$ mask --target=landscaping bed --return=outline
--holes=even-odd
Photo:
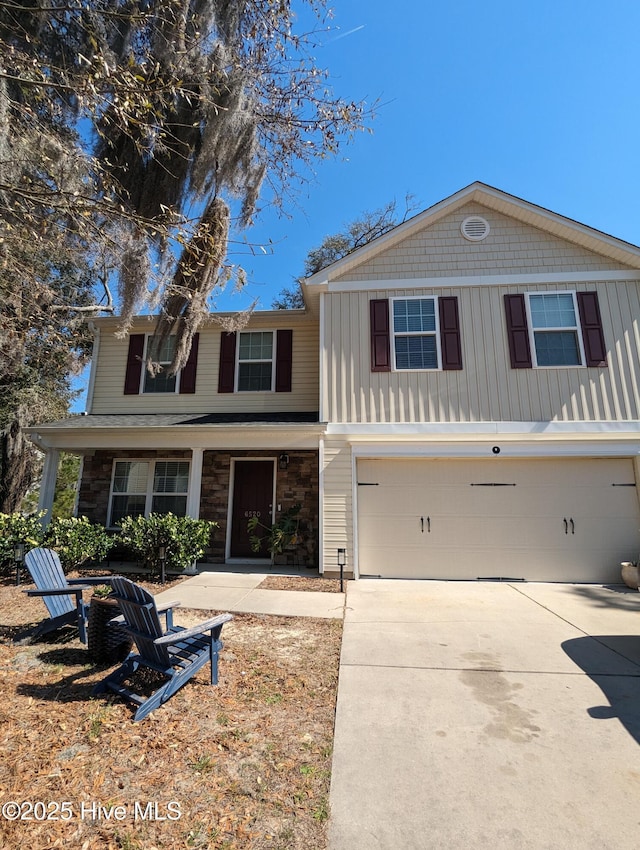
[[[45,616],[44,605],[7,581],[0,585],[0,786],[0,803],[19,802],[21,819],[0,818],[0,847],[15,847],[144,850],[175,847],[283,849],[325,849],[334,714],[342,623],[338,621],[238,614],[224,627],[219,686],[208,686],[208,665],[166,704],[139,723],[132,723],[132,708],[116,697],[91,697],[92,687],[113,668],[90,664],[86,649],[68,628],[33,644],[12,644],[12,637]],[[189,626],[218,612],[175,610],[177,623]],[[30,810],[23,803],[45,803]]]
[[[280,590],[290,590],[314,592],[329,592],[336,593],[340,592],[340,582],[336,579],[327,579],[319,577],[276,575],[269,575],[259,584],[259,589]]]

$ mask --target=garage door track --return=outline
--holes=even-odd
[[[454,848],[562,848],[635,850],[640,840],[640,594],[622,588],[587,585],[363,580],[349,583],[341,662],[331,794],[330,850]]]

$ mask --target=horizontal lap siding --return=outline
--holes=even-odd
[[[640,418],[640,328],[640,282],[605,282],[581,284],[550,284],[531,286],[473,286],[456,288],[373,290],[369,292],[330,293],[327,298],[326,329],[328,345],[327,392],[330,422],[377,423],[523,421],[626,421]],[[562,291],[597,291],[606,346],[609,353],[609,368],[511,369],[503,300],[504,293]],[[461,323],[463,370],[455,371],[371,373],[369,337],[369,298],[407,297],[417,295],[457,295]]]
[[[353,521],[351,448],[346,442],[327,440],[325,444],[323,469],[324,481],[323,516],[323,571],[335,571],[337,567],[337,548],[347,548],[347,563],[345,568],[347,572],[353,571]]]
[[[319,380],[318,327],[317,322],[309,321],[281,325],[293,329],[293,379],[291,392],[218,394],[218,376],[220,353],[220,328],[206,327],[200,330],[196,390],[193,395],[161,394],[123,395],[128,345],[127,339],[120,340],[103,328],[101,332],[100,349],[95,379],[94,399],[91,413],[146,413],[255,412],[316,411],[319,406]],[[247,330],[276,329],[273,319],[253,319]],[[144,328],[135,328],[133,332],[143,332]]]

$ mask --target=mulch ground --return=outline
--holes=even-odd
[[[113,668],[95,666],[70,628],[33,643],[14,644],[13,637],[44,617],[43,601],[29,598],[9,580],[0,581],[0,801],[0,847],[77,848],[84,850],[152,850],[158,848],[321,850],[325,848],[334,715],[342,623],[337,621],[238,614],[224,627],[219,686],[209,685],[207,666],[168,702],[140,723],[132,723],[132,708],[116,697],[91,697],[92,687]],[[176,623],[189,626],[218,612],[176,610]]]
[[[308,591],[337,593],[340,592],[340,584],[339,580],[317,577],[297,576],[275,575],[269,575],[259,584],[259,589]]]

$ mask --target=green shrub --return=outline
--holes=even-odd
[[[85,517],[78,518],[60,518],[52,520],[46,531],[44,545],[55,550],[59,556],[64,570],[74,569],[88,562],[103,560],[113,545],[114,539],[105,529],[102,525],[92,523]]]
[[[17,513],[10,514],[0,513],[0,569],[5,573],[15,568],[14,555],[14,545],[24,544],[25,552],[42,544],[44,532],[41,521],[44,514],[43,512],[27,516]]]
[[[212,532],[217,527],[217,523],[188,517],[179,517],[171,513],[165,514],[151,514],[147,517],[127,517],[122,520],[119,542],[127,548],[137,557],[153,570],[160,571],[159,547],[164,546],[166,550],[165,562],[166,568],[178,571],[186,570],[203,555],[209,543]]]

